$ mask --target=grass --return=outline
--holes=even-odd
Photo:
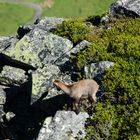
[[[24,1],[36,3],[41,3],[45,0],[22,0]]]
[[[107,12],[109,5],[115,0],[103,0],[105,1],[99,0],[57,0],[53,0],[54,2],[54,3],[51,8],[43,8],[43,12],[42,16],[47,16],[66,17],[86,17],[92,15],[100,15],[106,12]],[[17,29],[19,25],[24,24],[30,20],[33,17],[34,11],[31,7],[29,7],[19,4],[12,3],[12,1],[12,0],[4,0],[8,2],[10,2],[11,1],[11,3],[0,3],[0,24],[1,22],[0,31],[0,36],[5,35],[3,36],[10,35],[11,35],[16,32],[16,28]],[[37,3],[44,3],[42,2],[46,0],[22,0],[20,1],[25,1]]]
[[[44,8],[43,15],[44,16],[48,16],[65,17],[84,17],[92,15],[99,15],[104,13],[108,11],[108,9],[109,5],[115,0],[64,0],[66,1],[62,0],[54,0],[54,5],[50,8]]]
[[[0,24],[1,22],[0,31],[0,36],[2,36],[11,35],[15,33],[19,25],[24,24],[32,18],[34,14],[34,10],[31,8],[23,5],[17,4],[1,3],[0,4]]]
[[[9,2],[7,3],[12,2],[10,3],[17,2],[26,2],[24,1],[29,2],[37,3],[41,3],[46,0],[0,0],[2,2]]]

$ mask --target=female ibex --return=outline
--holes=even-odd
[[[98,91],[99,87],[99,85],[93,80],[88,79],[84,79],[69,85],[67,85],[61,81],[59,80],[54,80],[53,83],[55,86],[63,91],[72,98],[73,98],[78,104],[81,98],[86,98],[91,99],[92,103],[96,104],[94,103],[96,103],[96,92]]]

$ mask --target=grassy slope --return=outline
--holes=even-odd
[[[54,0],[54,4],[53,7],[49,9],[49,8],[44,9],[43,16],[49,16],[66,17],[76,17],[81,16],[83,17],[91,15],[103,14],[103,13],[107,12],[109,5],[115,0],[103,0],[105,1],[99,0],[64,0],[66,1],[62,0]]]
[[[48,16],[67,17],[77,17],[81,16],[83,17],[91,15],[95,15],[104,13],[107,11],[108,7],[114,0],[104,0],[102,3],[102,0],[61,0],[54,0],[54,4],[52,8],[51,9],[47,8],[45,9],[44,7],[43,16]],[[0,30],[0,35],[10,35],[14,33],[19,25],[22,24],[26,23],[33,15],[33,11],[31,8],[27,7],[17,4],[6,4],[0,3],[0,21],[1,25]],[[40,3],[44,1],[45,0],[20,0],[22,1],[35,2]],[[28,11],[28,15],[27,13],[26,11]],[[10,0],[6,0],[8,1]]]
[[[15,33],[15,32],[19,25],[20,25],[25,23],[33,17],[34,12],[32,8],[18,4],[12,4],[4,3],[0,3],[0,22],[1,24],[0,29],[0,33],[1,37],[3,35],[10,35],[14,33]],[[28,15],[27,13],[28,10]]]

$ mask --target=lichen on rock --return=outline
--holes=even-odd
[[[54,35],[50,33],[40,29],[36,29],[35,27],[30,33],[26,35],[16,43],[16,45],[7,49],[3,52],[7,55],[10,56],[15,59],[28,64],[32,65],[38,69],[34,72],[33,73],[33,83],[32,88],[33,94],[41,94],[45,92],[48,88],[50,85],[48,82],[50,79],[53,75],[57,75],[59,72],[60,71],[57,65],[59,64],[59,65],[64,63],[67,61],[70,54],[69,52],[72,48],[73,46],[71,42],[67,39],[65,39],[56,35]]]

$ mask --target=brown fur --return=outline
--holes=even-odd
[[[76,100],[77,103],[79,103],[79,100],[82,98],[90,98],[92,102],[92,103],[96,103],[96,92],[98,91],[99,87],[99,86],[94,80],[86,79],[85,80],[81,80],[72,84],[68,85],[67,85],[61,81],[59,80],[54,80],[53,84],[58,88],[60,88],[62,90],[68,95],[72,98]]]

